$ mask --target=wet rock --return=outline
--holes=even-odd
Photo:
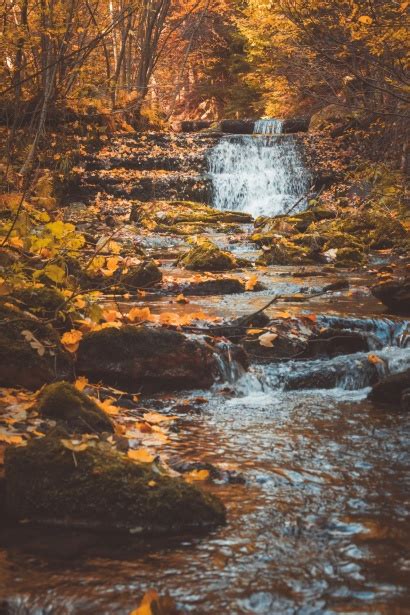
[[[371,290],[372,294],[380,301],[393,313],[408,315],[410,315],[410,277],[406,277],[380,283],[372,287]]]
[[[131,289],[140,289],[149,288],[155,285],[162,281],[162,273],[154,260],[146,260],[138,265],[130,268],[129,271],[121,276],[120,281],[121,285]]]
[[[410,369],[400,373],[390,375],[375,384],[372,390],[369,394],[368,399],[378,404],[384,404],[399,407],[403,403],[404,406],[408,405],[408,398],[410,386]]]
[[[282,126],[282,133],[286,134],[290,133],[301,132],[307,132],[309,128],[310,118],[288,118],[283,121]]]
[[[87,376],[93,381],[99,381],[131,391],[173,390],[193,388],[209,388],[221,373],[216,354],[216,349],[208,342],[164,328],[143,326],[126,326],[119,329],[112,328],[90,333],[82,340],[78,353],[77,372]],[[237,358],[243,365],[247,362],[236,347],[231,347],[233,359]]]
[[[10,304],[2,303],[0,307],[0,386],[11,387],[21,386],[32,390],[36,390],[45,384],[58,379],[70,377],[72,370],[71,359],[61,346],[59,335],[51,325],[44,324],[37,318]]]
[[[322,357],[334,357],[340,355],[353,354],[357,352],[365,352],[369,350],[369,344],[366,336],[354,331],[334,329],[329,328],[319,334],[313,339],[309,340],[307,349],[303,356],[315,358]]]
[[[111,432],[115,430],[112,422],[109,418],[98,406],[92,399],[72,385],[66,382],[58,382],[46,386],[41,393],[36,406],[36,410],[41,417],[52,419],[63,425],[70,431],[76,433]]]
[[[401,398],[401,410],[409,412],[410,410],[410,388],[403,390],[403,392]]]
[[[212,125],[212,120],[187,120],[180,122],[178,128],[177,126],[178,131],[183,132],[198,132],[198,131],[210,128]]]
[[[232,270],[238,268],[238,262],[234,255],[226,251],[220,249],[210,241],[202,241],[179,259],[178,263],[189,270],[198,271],[219,272]]]
[[[233,278],[220,278],[222,279],[206,280],[196,282],[194,281],[180,287],[179,292],[181,292],[187,296],[200,296],[221,295],[236,294],[245,292],[245,286],[239,279]]]
[[[113,530],[126,530],[141,533],[165,531],[169,532],[208,527],[225,521],[225,509],[220,500],[179,479],[169,477],[158,465],[136,463],[104,443],[90,443],[86,450],[75,452],[75,464],[73,460],[73,452],[65,447],[61,440],[65,437],[64,432],[51,434],[40,440],[33,440],[24,448],[8,447],[5,460],[6,475],[7,509],[10,516],[18,520],[24,519],[37,522],[106,531]]]
[[[225,133],[234,134],[253,134],[254,130],[255,120],[222,120],[218,126],[218,130]]]

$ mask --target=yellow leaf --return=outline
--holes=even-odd
[[[155,458],[150,452],[145,449],[140,448],[142,449],[130,450],[128,452],[128,457],[134,461],[142,463],[151,463],[153,462]]]
[[[151,313],[149,307],[141,308],[134,307],[128,312],[127,317],[130,322],[136,322],[149,321],[151,318]]]
[[[359,18],[358,22],[365,24],[372,24],[373,20],[370,16],[365,15],[360,17]]]
[[[64,333],[61,338],[61,342],[65,349],[70,353],[74,353],[78,350],[80,341],[83,337],[83,333],[78,330],[73,329],[68,332]]]
[[[18,445],[23,443],[24,442],[25,442],[22,437],[18,435],[14,435],[4,434],[0,433],[0,442],[5,442],[8,444]]]
[[[250,335],[259,335],[263,333],[264,331],[264,329],[257,329],[251,328],[247,330],[247,334]]]
[[[174,416],[166,416],[159,413],[152,411],[154,412],[150,412],[144,413],[143,417],[146,422],[153,424],[158,424],[162,422],[173,421],[180,417]]]
[[[112,398],[108,398],[105,400],[103,402],[96,398],[93,398],[94,400],[101,409],[105,412],[110,415],[115,415],[119,414],[119,408],[111,403],[114,401]]]
[[[112,309],[113,310],[103,310],[102,314],[104,319],[108,322],[114,322],[119,318],[121,318],[121,314],[117,311]]]
[[[187,298],[182,294],[179,294],[176,298],[176,302],[182,304],[188,304],[189,302]]]
[[[258,283],[258,278],[256,275],[252,275],[246,282],[245,285],[245,290],[248,291],[253,291],[256,286]]]
[[[88,384],[88,382],[89,382],[87,378],[83,376],[79,376],[75,382],[75,386],[79,391],[83,391]]]
[[[85,451],[88,447],[88,443],[86,442],[79,442],[74,440],[66,439],[61,439],[61,442],[64,447],[69,450],[75,452],[81,452]]]
[[[374,354],[370,354],[369,353],[368,358],[369,363],[376,365],[377,364],[382,364],[385,362],[381,358]]]
[[[130,612],[130,615],[154,615],[158,612],[159,596],[156,591],[151,589],[146,592],[139,607],[136,609]]]
[[[194,470],[185,475],[184,477],[187,482],[202,481],[208,480],[210,476],[210,474],[208,470],[203,469],[201,470]]]
[[[280,311],[275,313],[275,318],[282,319],[288,319],[292,318],[292,315],[288,312],[284,311]]]
[[[152,480],[151,479],[148,483],[149,488],[150,487],[154,487],[158,485],[157,484],[156,481]]]

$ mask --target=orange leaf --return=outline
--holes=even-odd
[[[68,332],[64,333],[61,338],[61,342],[65,349],[70,353],[74,353],[78,350],[80,341],[83,337],[83,333],[78,330],[73,329]]]
[[[376,365],[377,364],[382,364],[385,362],[381,358],[374,354],[370,354],[369,353],[368,358],[369,363]]]
[[[142,463],[151,463],[153,462],[155,458],[150,452],[145,449],[140,448],[142,449],[133,450],[129,450],[128,453],[128,457],[134,461]]]

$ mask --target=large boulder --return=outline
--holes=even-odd
[[[36,409],[40,416],[57,421],[70,431],[77,433],[110,432],[114,432],[114,426],[110,419],[102,409],[88,396],[69,383],[63,381],[54,383],[47,386],[43,389],[39,397]]]
[[[132,531],[136,533],[183,530],[201,528],[225,522],[225,508],[220,500],[177,478],[171,478],[157,463],[136,463],[124,455],[112,449],[109,444],[90,441],[84,446],[71,446],[65,433],[52,433],[45,438],[32,440],[26,447],[8,447],[5,459],[7,513],[13,519],[107,531],[114,530]]]
[[[390,312],[405,315],[410,315],[410,277],[407,277],[378,283],[370,289],[374,296],[386,306]]]
[[[50,383],[57,379],[69,378],[72,371],[71,359],[61,346],[59,335],[51,325],[45,324],[37,318],[9,303],[2,303],[0,307],[0,386],[9,387],[21,386],[32,390],[36,390],[45,384]]]
[[[375,403],[398,407],[399,406],[405,407],[408,403],[408,392],[410,389],[410,369],[406,370],[406,371],[390,375],[380,381],[374,385],[372,390],[369,394],[368,398]]]
[[[217,359],[217,349],[210,343],[194,336],[189,337],[179,332],[160,327],[136,326],[129,325],[119,329],[111,328],[87,334],[82,341],[78,353],[77,372],[87,376],[93,381],[102,381],[107,384],[120,387],[130,391],[146,391],[173,390],[193,388],[209,388],[220,375],[220,365]],[[246,358],[237,347],[232,346],[230,350],[234,358],[238,359],[245,366]]]
[[[209,241],[204,240],[182,256],[178,262],[188,270],[198,271],[219,272],[232,270],[238,268],[238,262],[234,255],[229,252],[220,249],[216,245]]]

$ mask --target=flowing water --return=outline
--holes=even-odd
[[[410,367],[409,323],[404,319],[383,316],[380,305],[369,296],[367,274],[348,274],[352,289],[299,303],[280,303],[269,308],[269,314],[314,315],[319,326],[364,337],[369,351],[345,352],[329,358],[320,357],[254,363],[246,375],[234,362],[221,361],[221,381],[209,391],[194,391],[142,400],[143,406],[174,414],[190,399],[192,409],[181,414],[177,429],[164,449],[170,464],[185,462],[213,463],[222,472],[219,479],[204,487],[221,496],[228,509],[227,524],[204,536],[187,536],[143,542],[129,537],[125,543],[115,536],[70,532],[4,528],[0,532],[0,613],[22,615],[127,614],[137,606],[143,593],[151,587],[174,598],[182,612],[198,615],[311,615],[362,614],[399,615],[409,613],[410,538],[409,511],[409,463],[410,417],[393,408],[377,408],[366,400],[370,386],[379,376]],[[247,192],[238,193],[234,178],[226,179],[224,200],[218,206],[258,207],[259,183],[272,186],[263,174],[275,158],[284,180],[276,201],[267,198],[263,205],[270,214],[284,204],[285,185],[293,197],[303,191],[305,172],[280,158],[291,141],[267,144],[270,136],[224,138],[217,148],[217,158],[226,153],[225,169],[228,176],[252,161],[254,172],[245,181]],[[274,293],[296,293],[307,287],[315,291],[329,283],[329,277],[313,275],[302,279],[292,267],[271,267],[259,275],[269,290],[235,296],[190,297],[190,303],[174,307],[183,313],[202,309],[231,319],[263,307]],[[170,310],[169,296],[151,296],[140,300],[155,312]],[[162,259],[162,270],[182,279],[187,272],[170,267],[168,259]],[[254,256],[246,241],[235,248],[240,255]],[[181,239],[167,240],[171,253]],[[369,352],[376,353],[381,362],[369,361]],[[200,407],[194,407],[198,395],[203,399]]]
[[[262,215],[272,216],[285,213],[308,191],[310,184],[309,171],[305,168],[299,145],[294,135],[280,135],[282,123],[278,120],[261,120],[255,123],[255,134],[242,136],[226,136],[212,149],[208,156],[209,175],[212,183],[213,203],[216,208],[223,210],[229,209],[249,213],[256,217]],[[306,205],[306,199],[302,199],[298,209],[303,209]]]

